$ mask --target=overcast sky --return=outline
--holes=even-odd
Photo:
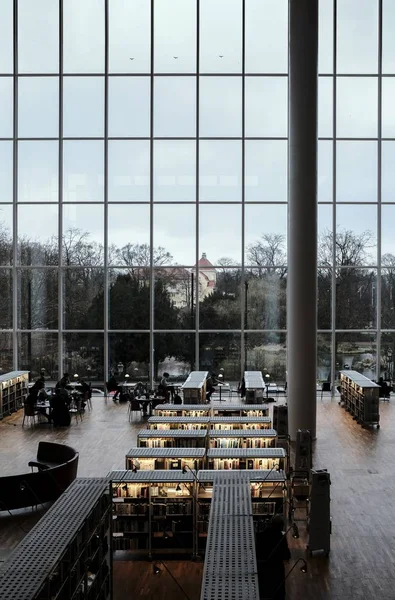
[[[199,147],[199,198],[202,203],[199,210],[199,255],[204,251],[213,263],[225,255],[238,264],[242,259],[241,205],[223,203],[240,202],[242,195],[242,140],[242,125],[242,39],[241,0],[200,0],[200,74],[222,73],[226,77],[200,77],[199,136],[221,140],[201,140]],[[183,138],[155,140],[153,150],[154,245],[165,247],[179,264],[194,265],[196,257],[196,206],[196,186],[196,140],[196,123],[196,0],[155,0],[154,72],[159,75],[154,82],[154,137]],[[245,248],[266,232],[286,235],[287,163],[287,0],[246,0],[245,86]],[[360,233],[369,229],[377,244],[377,207],[368,204],[377,201],[378,161],[378,69],[378,0],[338,0],[337,57],[338,74],[358,77],[338,77],[336,102],[337,138],[351,138],[337,142],[337,226]],[[110,0],[108,133],[111,138],[150,137],[150,3],[146,0]],[[104,0],[64,0],[64,74],[63,97],[63,137],[99,138],[104,136]],[[42,76],[18,78],[18,133],[20,138],[55,138],[59,137],[58,4],[55,0],[19,0],[19,74]],[[110,139],[108,147],[108,200],[115,203],[108,208],[108,243],[149,243],[150,143],[148,139]],[[104,141],[99,139],[66,140],[63,145],[63,202],[77,203],[63,207],[63,228],[74,226],[90,232],[94,240],[104,242],[104,209],[99,204],[104,198]],[[41,204],[58,202],[58,141],[54,140],[20,141],[18,147],[18,201],[33,202],[41,206],[20,206],[18,213],[19,234],[45,240],[58,233],[58,206]],[[382,202],[395,202],[395,142],[387,138],[395,138],[395,77],[383,77],[382,132]],[[13,135],[13,77],[0,77],[0,203],[12,202],[12,142],[5,140]],[[320,74],[331,75],[333,68],[333,0],[320,0]],[[12,75],[12,0],[0,0],[0,75]],[[321,139],[318,157],[318,201],[331,202],[333,198],[333,142]],[[395,75],[395,1],[383,0],[383,74]],[[319,78],[319,137],[333,137],[333,78]],[[395,252],[391,222],[394,206],[382,208],[382,252]],[[319,207],[319,231],[332,230],[332,206]],[[1,206],[0,220],[11,227],[12,221],[10,206]],[[281,139],[253,140],[257,137]],[[377,261],[372,248],[372,262]]]

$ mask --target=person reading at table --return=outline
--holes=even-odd
[[[29,393],[24,403],[30,406],[31,410],[36,410],[39,414],[43,416],[51,423],[51,417],[47,413],[45,407],[39,407],[40,402],[45,402],[49,396],[45,391],[43,382],[39,380],[30,388]]]

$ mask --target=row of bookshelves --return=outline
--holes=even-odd
[[[22,408],[28,392],[28,371],[13,371],[0,376],[0,419],[11,414]]]

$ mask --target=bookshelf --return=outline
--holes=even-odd
[[[210,419],[208,416],[196,417],[174,416],[153,416],[148,419],[148,428],[152,430],[174,429],[189,430],[205,430],[209,427]]]
[[[285,501],[288,496],[286,475],[284,471],[257,470],[233,471],[211,470],[203,470],[198,472],[199,483],[200,483],[198,498],[199,503],[209,500],[216,483],[232,478],[236,481],[241,477],[245,480],[249,482],[251,495],[252,507],[252,511],[256,530],[270,519],[276,514],[284,514],[287,506]],[[200,516],[198,515],[198,523]]]
[[[259,404],[263,403],[263,398],[265,389],[265,385],[263,380],[261,371],[244,371],[244,377],[246,392],[246,404]]]
[[[109,481],[105,479],[77,479],[61,496],[22,541],[0,568],[0,597],[9,600],[75,600],[112,600],[112,560],[111,541],[112,521],[111,517],[112,507]]]
[[[0,419],[11,414],[21,408],[22,408],[28,392],[29,371],[13,371],[0,376]]]
[[[170,430],[151,430],[148,429],[144,430],[140,430],[137,435],[137,447],[160,448],[205,448],[206,442],[207,430],[182,430],[178,429]]]
[[[134,556],[150,556],[157,554],[185,553],[195,555],[195,530],[194,525],[195,511],[194,507],[195,481],[192,473],[184,473],[180,471],[113,471],[107,476],[111,480],[113,501],[113,552],[125,552]]]
[[[350,413],[357,422],[363,426],[377,425],[377,429],[380,427],[379,402],[380,390],[380,386],[356,371],[341,371],[340,376],[341,398],[339,404],[343,404],[344,408]]]
[[[211,430],[208,433],[208,448],[267,448],[276,446],[277,433],[274,429],[254,430],[243,430],[229,430],[225,431]]]
[[[142,470],[179,470],[186,466],[192,469],[202,469],[206,452],[205,448],[140,448],[136,447],[130,449],[126,455],[125,468],[131,470],[135,467]]]
[[[281,448],[269,448],[257,449],[237,448],[233,449],[214,448],[207,450],[207,468],[215,470],[239,469],[242,470],[269,470],[276,467],[280,470],[287,471],[286,456],[285,450]]]
[[[184,400],[184,404],[206,404],[206,380],[208,376],[208,371],[194,371],[196,372],[191,372],[184,384],[182,386]]]
[[[181,405],[161,404],[156,406],[154,410],[153,409],[154,416],[162,416],[169,417],[173,416],[186,417],[198,417],[209,416],[211,413],[211,404],[201,405],[198,404],[194,405],[191,404],[187,405]]]
[[[272,426],[270,417],[240,416],[219,416],[210,418],[210,425],[212,430],[254,430],[271,429]]]
[[[214,417],[221,416],[237,416],[260,417],[264,417],[269,415],[269,408],[265,407],[261,404],[238,404],[216,403],[212,403],[212,414]]]

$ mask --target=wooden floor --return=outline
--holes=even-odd
[[[308,562],[308,574],[301,574],[298,565],[287,580],[287,600],[395,600],[394,570],[395,560],[395,397],[388,403],[381,403],[381,429],[364,430],[338,405],[337,400],[328,396],[317,400],[318,416],[317,438],[314,451],[314,467],[328,469],[331,476],[331,503],[332,525],[331,553],[329,558],[306,558],[305,547],[307,539],[302,525],[300,540],[289,539],[292,557],[286,569],[290,569],[298,557],[305,557]],[[103,476],[110,470],[124,468],[125,453],[135,444],[137,431],[145,424],[139,420],[129,425],[126,406],[98,397],[93,399],[93,410],[86,414],[82,423],[73,424],[68,430],[55,431],[45,424],[34,429],[21,427],[22,415],[17,414],[0,422],[0,475],[27,472],[27,464],[36,454],[38,440],[50,440],[63,442],[75,447],[80,453],[79,476]],[[143,562],[116,562],[114,573],[114,600],[136,597],[175,600],[183,597],[166,571],[153,577],[151,564]],[[13,518],[5,513],[0,513],[0,559],[4,559],[19,541],[32,526],[41,514],[21,511]],[[199,599],[202,564],[171,561],[167,564],[192,600]]]

